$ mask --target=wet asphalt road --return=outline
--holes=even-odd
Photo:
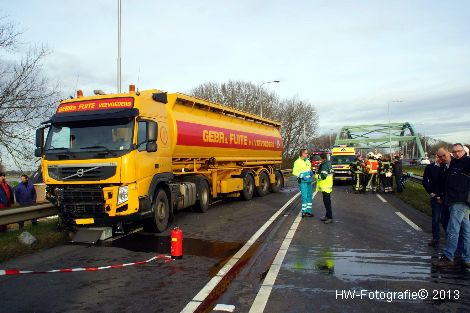
[[[318,220],[324,212],[320,194],[313,199],[315,218],[305,218],[301,221],[283,262],[264,312],[470,312],[470,274],[458,268],[437,271],[431,268],[431,258],[437,256],[437,250],[426,246],[430,236],[430,218],[405,205],[391,194],[383,197],[389,202],[383,203],[375,194],[359,195],[350,193],[348,186],[335,186],[333,197],[334,223],[326,226]],[[0,312],[179,312],[198,292],[233,254],[286,202],[296,193],[296,184],[290,181],[284,191],[248,202],[230,201],[218,203],[204,215],[187,211],[179,213],[174,224],[183,228],[185,237],[185,258],[170,263],[154,262],[145,265],[94,272],[88,272],[0,277]],[[148,259],[157,253],[168,253],[168,234],[136,233],[102,246],[66,245],[0,264],[0,268],[15,268],[39,270],[109,265]],[[236,312],[248,312],[282,242],[299,211],[300,203],[297,199],[277,219],[249,252],[249,258],[225,291],[212,304],[233,304]],[[427,300],[395,300],[361,298],[341,299],[341,292],[371,292],[416,291],[425,289],[430,294]],[[395,211],[400,211],[424,230],[415,230],[397,215]],[[435,291],[445,290],[437,295],[437,300]]]

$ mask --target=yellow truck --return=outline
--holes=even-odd
[[[58,106],[56,113],[36,131],[36,156],[41,157],[41,169],[49,200],[57,205],[61,222],[70,225],[120,226],[133,221],[143,221],[144,230],[162,232],[167,228],[177,210],[194,206],[198,211],[205,212],[209,207],[212,199],[218,197],[240,197],[248,201],[255,195],[264,196],[271,192],[278,192],[285,181],[279,167],[281,163],[283,145],[280,133],[280,123],[225,106],[179,93],[170,94],[157,90],[136,91],[132,84],[127,94],[94,95],[86,98],[79,89],[76,98],[64,100]]]
[[[353,179],[350,172],[350,165],[355,159],[356,152],[354,147],[348,147],[344,145],[342,145],[333,148],[331,153],[331,160],[333,171],[333,179],[339,181],[348,181]]]

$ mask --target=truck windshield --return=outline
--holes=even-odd
[[[334,164],[343,164],[348,165],[352,163],[354,161],[355,157],[355,156],[337,155],[331,157],[331,163]]]
[[[65,154],[69,152],[74,153],[86,152],[112,154],[113,156],[118,155],[113,151],[125,151],[131,149],[132,141],[134,120],[122,119],[100,120],[73,122],[56,125],[52,125],[47,138],[45,146],[45,154]]]

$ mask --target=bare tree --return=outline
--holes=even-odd
[[[336,137],[336,133],[331,133],[327,134],[324,134],[317,137],[313,139],[312,146],[311,144],[310,149],[321,150],[331,149],[334,143]]]
[[[270,118],[282,122],[281,133],[284,145],[283,156],[283,167],[291,167],[293,160],[298,156],[298,152],[300,148],[309,146],[316,135],[318,127],[318,116],[313,105],[305,101],[300,100],[296,97],[288,99],[282,100],[273,92],[268,92],[264,89],[250,82],[231,81],[221,84],[213,83],[205,83],[191,90],[190,94],[204,99],[233,107],[248,112],[256,114],[260,114],[260,107],[263,106],[263,117]]]
[[[214,102],[230,106],[240,110],[260,115],[261,105],[263,109],[263,117],[269,118],[273,118],[274,114],[273,108],[279,103],[278,97],[275,93],[267,91],[263,88],[250,82],[234,81],[227,81],[229,82],[220,84],[210,82],[202,84],[194,88],[190,92],[191,95]]]
[[[48,53],[47,49],[43,47],[35,48],[29,48],[27,52],[18,57],[12,48],[18,47],[18,38],[19,34],[12,25],[0,19],[0,51],[13,55],[13,59],[21,59],[17,61],[13,61],[0,57],[0,161],[4,165],[13,163],[20,168],[27,166],[31,166],[34,148],[34,129],[51,114],[57,100],[57,87],[51,88],[43,73],[42,62]]]

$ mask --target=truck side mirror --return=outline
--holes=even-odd
[[[148,122],[147,133],[147,141],[151,142],[155,142],[157,139],[157,134],[158,130],[157,125],[155,122]]]
[[[41,147],[37,147],[34,152],[34,156],[37,157],[42,157],[43,152],[43,148]]]
[[[146,151],[149,152],[156,152],[157,150],[157,143],[154,141],[150,142],[149,141],[146,145]]]
[[[38,148],[42,148],[44,144],[44,128],[40,128],[36,130],[36,147]]]

